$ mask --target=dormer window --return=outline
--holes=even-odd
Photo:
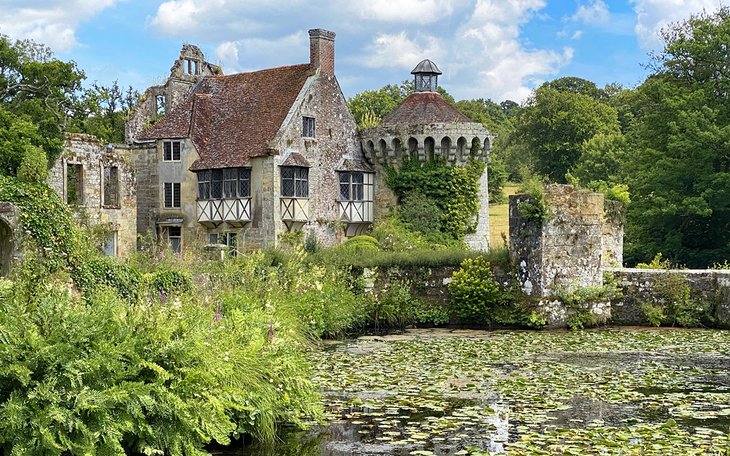
[[[181,141],[163,141],[163,161],[180,161],[181,157]]]
[[[427,59],[422,61],[412,70],[411,74],[413,74],[415,79],[415,92],[436,92],[438,87],[438,75],[443,74],[438,68],[435,63]]]
[[[309,138],[315,138],[315,118],[311,117],[303,116],[303,124],[302,137]]]

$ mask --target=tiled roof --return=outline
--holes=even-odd
[[[305,64],[223,76],[208,76],[201,80],[193,95],[158,122],[141,136],[139,140],[146,140],[190,137],[198,151],[200,158],[190,167],[193,171],[202,169],[236,167],[245,166],[251,157],[267,156],[269,143],[278,131],[307,78],[312,74],[310,65]]]
[[[433,92],[417,92],[410,95],[398,106],[381,121],[381,125],[386,126],[427,124],[434,123],[471,122],[471,120],[446,101],[439,93]]]

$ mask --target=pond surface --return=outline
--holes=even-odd
[[[326,342],[311,355],[327,413],[327,422],[302,432],[282,431],[280,441],[272,448],[242,447],[217,454],[283,456],[406,455],[659,454],[730,454],[730,331],[686,330],[609,329],[578,332],[410,330],[398,335],[362,337],[352,341]]]

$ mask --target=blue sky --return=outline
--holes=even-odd
[[[687,18],[690,14],[714,10],[729,0],[372,0],[360,1],[286,0],[165,0],[0,0],[0,32],[13,38],[31,38],[49,45],[59,59],[76,61],[89,80],[107,84],[115,80],[140,90],[164,80],[184,41],[199,45],[210,62],[221,64],[226,74],[308,62],[308,28],[325,28],[336,32],[336,72],[346,97],[411,78],[410,71],[422,58],[431,58],[444,71],[439,83],[457,99],[482,98],[522,101],[542,82],[564,76],[578,76],[602,85],[613,82],[633,87],[647,76],[648,52],[662,49],[658,31],[667,24]]]

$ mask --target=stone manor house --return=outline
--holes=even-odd
[[[140,237],[147,236],[178,251],[189,245],[224,244],[236,249],[276,245],[284,234],[302,230],[302,236],[315,236],[321,245],[332,245],[365,231],[398,202],[384,182],[386,165],[398,166],[406,156],[425,161],[439,156],[452,166],[463,164],[475,153],[486,162],[494,136],[481,125],[470,120],[442,98],[436,90],[440,71],[434,63],[426,59],[413,70],[416,90],[376,127],[359,131],[335,76],[335,33],[321,29],[310,30],[310,63],[223,76],[220,68],[206,61],[199,47],[185,44],[165,83],[147,89],[126,124],[126,144],[101,145],[93,136],[69,134],[66,151],[52,169],[50,183],[68,203],[83,207],[91,219],[106,226],[110,234],[103,248],[110,255],[124,255],[137,247]],[[480,207],[477,230],[466,239],[473,249],[488,249],[488,179],[486,170],[480,181]]]

